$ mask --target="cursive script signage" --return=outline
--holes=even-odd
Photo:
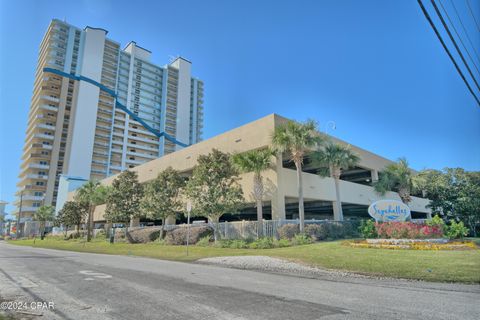
[[[399,201],[395,200],[380,200],[373,203],[369,206],[368,211],[369,215],[373,217],[377,221],[381,222],[396,221],[405,221],[410,218],[411,214],[410,209],[407,205]]]

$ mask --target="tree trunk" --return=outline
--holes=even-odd
[[[77,224],[76,229],[77,238],[78,236],[79,238],[80,232],[80,224]]]
[[[165,228],[166,219],[164,218],[162,218],[162,226],[160,232],[159,238],[159,242],[164,238]]]
[[[298,192],[299,210],[300,228],[300,232],[303,233],[304,231],[304,209],[303,188],[302,166],[301,162],[295,162],[297,174],[297,182]]]
[[[214,242],[217,243],[217,241],[220,237],[219,230],[219,217],[210,217],[210,219],[214,225]]]
[[[343,212],[341,200],[340,196],[339,183],[339,177],[335,176],[334,178],[336,197],[337,215],[338,216],[334,217],[334,220],[339,221],[343,221]]]
[[[262,178],[260,174],[259,173],[255,173],[254,178],[254,194],[256,202],[257,210],[257,238],[259,238],[263,236],[263,184]]]
[[[92,237],[93,223],[93,206],[90,206],[88,214],[87,229],[87,242],[90,242]]]
[[[42,241],[44,239],[45,223],[45,222],[41,223],[40,224],[40,233],[41,231],[40,237]]]
[[[133,215],[130,219],[130,228],[134,227],[138,227],[139,226],[140,218],[136,217],[133,217]]]

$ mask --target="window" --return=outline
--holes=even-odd
[[[34,202],[32,206],[35,207],[40,207],[41,205],[41,203],[39,202]]]
[[[33,194],[36,196],[43,196],[43,192],[38,192],[38,191]]]
[[[46,172],[44,171],[40,171],[39,170],[38,175],[46,175]]]
[[[36,184],[36,186],[44,186],[44,182],[40,181],[37,181]]]
[[[41,151],[41,154],[44,155],[49,155],[49,152],[47,151]]]
[[[49,164],[45,161],[40,161],[39,164],[42,165],[47,165]]]

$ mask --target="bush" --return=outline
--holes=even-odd
[[[369,219],[370,220],[362,220],[361,225],[360,223],[359,231],[363,238],[376,238],[378,235],[375,227],[375,223],[373,220]]]
[[[284,239],[291,240],[294,236],[300,232],[299,225],[295,224],[287,224],[278,228],[278,234],[280,239]]]
[[[469,230],[465,227],[463,222],[458,223],[454,220],[450,220],[450,226],[448,226],[446,232],[446,236],[450,239],[455,239],[462,238],[462,240],[464,236],[468,235]]]
[[[198,246],[205,247],[209,246],[212,239],[211,240],[211,236],[207,235],[209,236],[202,237],[196,244]]]
[[[446,226],[444,221],[440,216],[436,215],[431,219],[427,220],[425,224],[428,226],[433,227],[435,227],[440,228],[444,233],[446,230]]]
[[[417,224],[410,222],[386,222],[382,223],[375,223],[375,227],[379,237],[389,239],[400,239],[404,238],[411,239],[438,238],[442,237],[443,233],[442,228],[436,226],[432,226]]]
[[[127,239],[129,243],[146,243],[154,241],[158,239],[160,235],[161,227],[148,227],[146,228],[141,228],[128,231],[127,235]]]
[[[292,245],[291,244],[288,240],[284,239],[280,239],[278,240],[274,239],[274,246],[280,248],[284,247],[288,247]]]
[[[185,245],[187,237],[187,227],[180,227],[167,232],[165,239],[165,243],[171,245]],[[202,238],[213,234],[213,229],[209,226],[199,226],[197,227],[191,227],[190,230],[189,244],[195,244]]]
[[[328,228],[327,224],[323,223],[321,224],[307,224],[305,227],[305,234],[307,234],[313,241],[324,240],[328,237]]]
[[[313,240],[311,237],[304,233],[299,234],[295,235],[291,242],[292,242],[293,245],[302,245],[309,244],[313,242]]]
[[[327,238],[330,239],[340,239],[345,237],[346,235],[346,230],[345,225],[346,227],[346,221],[345,223],[341,222],[328,222],[327,227],[328,225],[328,234]]]
[[[274,238],[266,237],[262,237],[264,238],[260,238],[254,241],[249,244],[249,248],[254,249],[266,249],[273,248],[275,247],[275,243]]]

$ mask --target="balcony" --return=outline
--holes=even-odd
[[[54,140],[54,136],[53,135],[49,135],[38,133],[33,135],[35,138],[47,139],[50,140]]]
[[[48,175],[31,174],[27,174],[26,173],[25,178],[32,179],[48,180]]]

